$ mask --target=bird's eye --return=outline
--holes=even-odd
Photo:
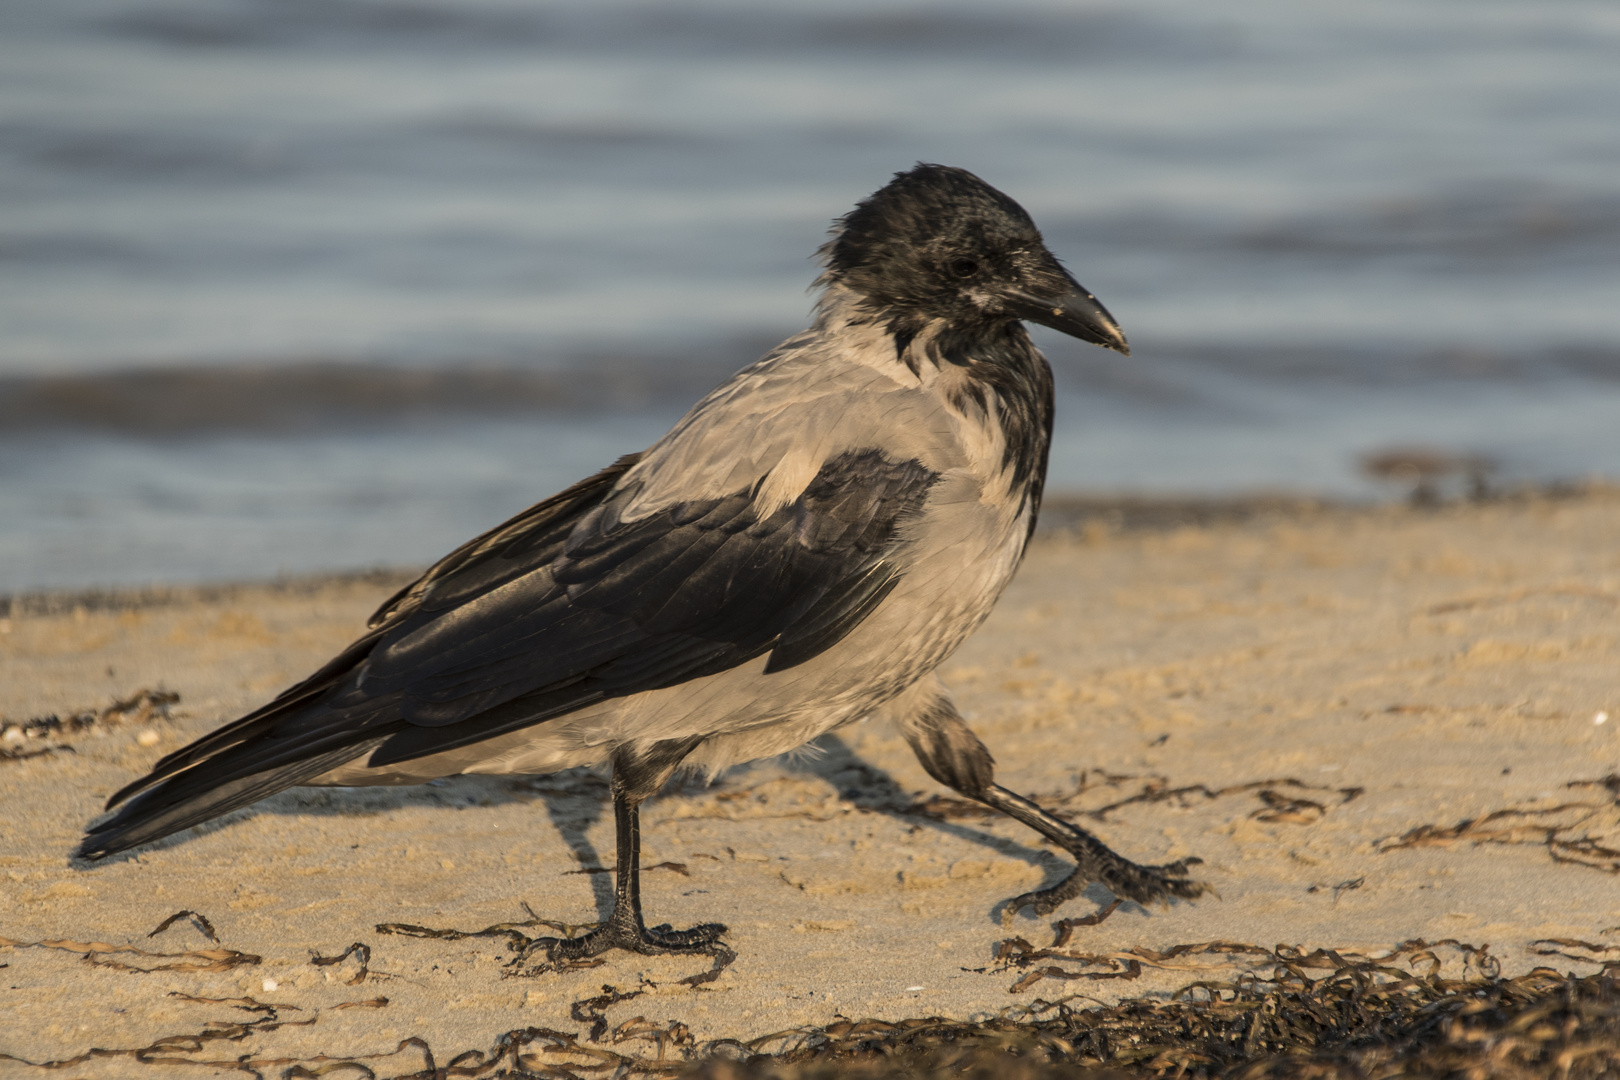
[[[948,268],[953,275],[962,278],[970,277],[976,274],[980,268],[978,262],[971,258],[963,257],[952,260],[949,264]]]

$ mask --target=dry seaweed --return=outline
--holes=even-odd
[[[176,997],[197,1004],[222,1005],[254,1014],[250,1021],[213,1022],[197,1033],[164,1037],[138,1049],[92,1049],[66,1060],[26,1063],[61,1070],[100,1057],[122,1056],[164,1071],[178,1065],[202,1065],[282,1078],[367,1077],[376,1080],[511,1080],[662,1075],[694,1080],[805,1080],[961,1077],[1027,1080],[1090,1078],[1382,1080],[1389,1077],[1593,1080],[1620,1075],[1620,982],[1607,971],[1582,977],[1542,968],[1504,980],[1486,948],[1449,940],[1408,942],[1372,958],[1341,949],[1268,948],[1238,942],[1206,942],[1089,957],[1070,953],[1062,958],[1198,970],[1218,956],[1242,956],[1251,970],[1232,978],[1195,980],[1169,996],[1101,1005],[1075,997],[1035,1001],[988,1018],[850,1019],[823,1027],[791,1029],[745,1041],[726,1039],[699,1044],[684,1024],[637,1015],[611,1026],[605,1010],[641,996],[652,984],[625,991],[604,985],[602,994],[574,1003],[573,1016],[589,1035],[532,1026],[503,1033],[485,1050],[467,1050],[441,1063],[427,1041],[409,1037],[385,1053],[296,1059],[248,1054],[218,1061],[195,1057],[211,1044],[316,1020],[280,1020],[284,1006],[245,998]],[[1095,925],[1110,914],[1105,911],[1057,924],[1048,949],[1010,945],[1008,963],[1067,950],[1077,925]],[[1620,947],[1573,939],[1547,939],[1537,951],[1596,962]],[[1441,977],[1443,948],[1463,954],[1462,977]],[[388,1001],[379,998],[332,1006],[382,1008]]]
[[[1585,866],[1612,874],[1620,874],[1620,840],[1620,774],[1611,774],[1596,780],[1570,781],[1565,788],[1601,788],[1610,798],[1601,802],[1568,802],[1549,807],[1508,807],[1477,818],[1465,819],[1449,827],[1426,824],[1380,843],[1378,850],[1383,853],[1404,848],[1467,842],[1477,844],[1528,845],[1545,847],[1554,861]]]
[[[1262,821],[1292,824],[1313,824],[1325,814],[1327,808],[1324,804],[1302,798],[1287,796],[1269,788],[1263,788],[1258,793],[1258,797],[1264,805],[1250,814],[1251,818]]]
[[[385,1008],[390,1002],[390,998],[380,996],[375,998],[341,1002],[331,1006],[332,1010],[337,1011],[352,1008]]]
[[[0,747],[0,761],[19,761],[56,753],[76,753],[75,748],[69,745],[54,745],[39,748],[22,750]]]
[[[64,939],[52,939],[29,942],[0,937],[0,947],[56,949],[80,954],[85,961],[93,965],[117,970],[142,973],[162,971],[185,972],[211,972],[226,971],[239,966],[260,964],[263,960],[259,956],[223,948],[171,953],[150,952],[126,945],[118,945],[102,942],[81,942]],[[173,961],[168,963],[150,961]]]
[[[181,919],[188,919],[209,941],[219,944],[220,940],[211,922],[201,913],[188,909],[182,909],[165,918],[159,925],[147,934],[147,938],[153,938],[167,930]]]
[[[1358,890],[1365,885],[1366,878],[1364,875],[1342,881],[1331,887],[1332,896],[1336,905],[1342,893]],[[1330,887],[1319,884],[1313,884],[1306,889],[1307,893],[1313,894],[1321,892]]]
[[[572,1002],[569,1015],[577,1022],[591,1024],[591,1029],[587,1039],[592,1042],[600,1042],[608,1027],[608,1022],[604,1010],[615,1004],[636,998],[644,994],[651,984],[643,980],[642,986],[630,991],[620,991],[610,984],[602,984],[602,994]]]
[[[1604,953],[1620,953],[1620,945],[1605,945],[1587,942],[1579,939],[1554,938],[1537,940],[1531,943],[1531,949],[1536,955],[1561,957],[1586,963],[1600,964],[1603,975],[1614,969],[1620,969],[1620,959],[1605,959]],[[1574,953],[1571,949],[1580,950]]]
[[[262,1066],[286,1062],[259,1061],[246,1066],[246,1056],[223,1060],[205,1060],[177,1055],[198,1053],[215,1041],[239,1042],[253,1035],[268,1033],[285,1026],[309,1026],[317,1023],[314,1017],[304,1020],[281,1020],[278,1011],[285,1009],[297,1010],[295,1006],[262,1003],[250,998],[213,999],[172,992],[168,996],[190,1003],[230,1006],[241,1011],[258,1014],[247,1022],[210,1021],[199,1032],[161,1037],[141,1047],[118,1049],[94,1047],[69,1058],[36,1062],[0,1051],[0,1061],[10,1061],[47,1070],[65,1069],[99,1058],[128,1057],[142,1064],[161,1067],[179,1065],[204,1065],[255,1072],[253,1065]]]
[[[0,761],[18,761],[53,753],[76,752],[73,746],[61,743],[35,748],[23,748],[29,740],[56,738],[102,726],[170,719],[170,707],[181,699],[177,692],[142,688],[125,699],[117,700],[101,710],[84,710],[64,716],[54,714],[33,718],[20,723],[0,724]]]
[[[1279,945],[1272,949],[1246,943],[1215,941],[1175,945],[1163,951],[1141,947],[1106,953],[1090,953],[1069,948],[1073,924],[1080,924],[1079,920],[1065,920],[1056,925],[1051,945],[1038,949],[1021,936],[1000,941],[993,954],[1004,970],[1019,969],[1028,972],[1008,989],[1014,993],[1022,992],[1043,979],[1070,980],[1134,979],[1140,977],[1143,965],[1175,971],[1211,971],[1231,968],[1234,957],[1258,958],[1262,965],[1271,964],[1273,979],[1283,970],[1364,968],[1385,973],[1398,970],[1389,966],[1398,959],[1410,964],[1425,960],[1431,964],[1431,976],[1439,971],[1440,960],[1434,949],[1449,947],[1462,953],[1464,968],[1496,977],[1501,967],[1485,946],[1473,946],[1450,938],[1431,943],[1420,939],[1410,940],[1379,956],[1367,956],[1345,950],[1318,949],[1306,954],[1296,947]],[[1058,960],[1085,967],[1102,967],[1102,972],[1085,972],[1053,964],[1033,969],[1036,962]],[[1207,963],[1194,958],[1219,955],[1228,959]]]
[[[548,958],[537,964],[529,964],[535,957],[549,952],[549,947],[556,939],[548,935],[532,937],[522,932],[526,929],[547,928],[568,939],[597,928],[600,924],[568,924],[539,917],[525,904],[530,919],[519,922],[498,923],[477,931],[431,928],[413,924],[397,923],[376,924],[378,933],[453,941],[474,938],[504,938],[515,955],[505,964],[507,977],[531,977],[559,970],[582,970],[601,966],[606,962],[600,958],[554,961]],[[695,987],[712,982],[736,960],[736,953],[722,942],[715,942],[702,952],[712,958],[712,966],[706,971],[677,980],[677,984]]]
[[[1485,976],[1449,981],[1376,962],[1354,962],[1329,949],[1294,957],[1271,978],[1191,984],[1167,1002],[1141,999],[1087,1008],[1073,1000],[1037,1001],[1027,1011],[973,1024],[935,1018],[892,1023],[870,1020],[778,1035],[777,1055],[697,1061],[688,1076],[708,1080],[808,1080],[832,1076],[889,1077],[963,1076],[1029,1078],[1098,1076],[1205,1077],[1310,1077],[1328,1080],[1374,1077],[1600,1077],[1620,1070],[1620,983],[1597,976],[1577,978],[1542,969],[1509,981]],[[1331,973],[1314,981],[1307,972],[1316,967]],[[757,1039],[748,1049],[762,1050],[771,1043]]]
[[[356,974],[343,982],[347,985],[358,985],[364,983],[368,974],[371,957],[370,947],[362,942],[354,942],[340,954],[330,957],[325,957],[312,953],[311,965],[325,967],[340,964],[353,955],[358,959],[359,966]]]
[[[1179,806],[1188,807],[1195,796],[1209,801],[1235,794],[1255,791],[1264,805],[1249,816],[1267,820],[1277,820],[1305,823],[1318,819],[1326,809],[1326,805],[1280,794],[1276,788],[1337,793],[1341,805],[1362,796],[1365,789],[1358,787],[1334,788],[1312,784],[1290,777],[1254,781],[1212,789],[1201,783],[1172,787],[1164,777],[1150,777],[1136,794],[1100,807],[1081,811],[1095,821],[1104,821],[1110,813],[1126,806],[1144,803],[1174,802]],[[1311,812],[1307,819],[1302,812],[1308,808]],[[1127,778],[1110,776],[1110,781]]]
[[[538,939],[522,932],[526,929],[545,928],[567,937],[576,936],[579,932],[591,929],[595,924],[569,924],[537,917],[531,910],[529,920],[499,923],[474,931],[465,931],[452,928],[432,928],[406,923],[382,923],[375,926],[376,932],[384,934],[454,941],[476,938],[504,938],[514,950],[521,954]]]
[[[998,1017],[966,1022],[936,1017],[891,1021],[864,1019],[780,1032],[753,1040],[695,1043],[682,1024],[658,1025],[638,1016],[600,1032],[604,1045],[589,1045],[577,1035],[537,1026],[506,1032],[486,1051],[468,1051],[439,1066],[425,1043],[405,1041],[393,1053],[292,1068],[285,1077],[325,1077],[348,1065],[355,1074],[390,1080],[565,1078],[677,1074],[687,1080],[805,1080],[961,1077],[1035,1080],[1114,1077],[1355,1080],[1377,1077],[1488,1077],[1506,1080],[1583,1080],[1614,1075],[1620,1068],[1620,983],[1602,976],[1568,977],[1544,968],[1510,980],[1476,974],[1452,981],[1383,964],[1351,961],[1332,949],[1297,954],[1275,977],[1193,984],[1166,1000],[1134,999],[1112,1006],[1084,1006],[1075,999],[1040,1001]],[[379,1071],[388,1059],[413,1048],[422,1053],[424,1068],[400,1073]],[[655,1054],[634,1057],[609,1047],[635,1040],[653,1041]],[[1427,946],[1408,943],[1420,963]]]
[[[100,724],[142,723],[155,719],[170,719],[170,707],[181,700],[177,692],[141,688],[127,698],[114,701],[101,710],[82,710],[64,717],[56,714],[33,718],[20,724],[7,726],[17,728],[26,739],[82,732]]]
[[[1336,795],[1340,806],[1365,794],[1364,787],[1336,788],[1312,784],[1290,777],[1259,780],[1216,788],[1200,783],[1172,786],[1167,777],[1107,773],[1099,770],[1082,773],[1077,787],[1069,792],[1043,794],[1035,797],[1044,804],[1058,805],[1102,823],[1118,809],[1139,804],[1173,803],[1182,808],[1236,794],[1255,792],[1263,805],[1248,816],[1261,820],[1310,825],[1328,810],[1328,804],[1281,793],[1280,788]],[[935,795],[900,808],[905,812],[941,820],[995,815],[996,811],[976,801],[940,795]],[[1141,781],[1136,793],[1095,808],[1084,808],[1073,805],[1090,792],[1103,787],[1118,788],[1131,781]]]

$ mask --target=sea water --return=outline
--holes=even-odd
[[[1365,454],[1406,446],[1491,459],[1499,485],[1620,474],[1620,13],[1611,0],[1426,0],[897,3],[893,1],[55,0],[0,4],[0,591],[229,579],[423,562],[658,434],[709,386],[806,322],[814,252],[833,217],[919,159],[965,166],[1022,201],[1068,266],[1118,317],[1134,345],[1129,359],[1037,330],[1060,385],[1052,490],[1217,495],[1267,490],[1361,498],[1397,495],[1357,467]]]

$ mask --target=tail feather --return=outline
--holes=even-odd
[[[212,785],[177,800],[167,784],[128,801],[113,817],[89,829],[76,854],[84,859],[99,859],[145,844],[224,814],[311,779],[350,760],[368,754],[387,737],[383,736],[357,745],[351,744],[280,766]]]
[[[371,621],[372,629],[309,677],[255,711],[204,736],[159,760],[150,772],[112,795],[106,807],[117,812],[89,830],[77,854],[94,860],[153,841],[311,779],[342,764],[367,755],[410,726],[402,717],[399,692],[363,692],[358,673],[378,643],[426,603],[452,608],[533,570],[559,548],[573,522],[604,498],[640,455],[627,455],[613,465],[461,547],[383,604]],[[456,743],[437,735],[391,760],[424,755],[509,729],[482,729]]]
[[[353,683],[356,668],[375,645],[378,633],[361,638],[318,672],[255,711],[208,734],[160,760],[150,772],[111,796],[107,808],[121,807],[116,814],[90,829],[78,850],[79,857],[97,859],[156,840],[311,779],[335,767],[368,754],[399,728],[397,701],[380,697],[351,708],[332,708],[325,704],[334,691]]]
[[[290,715],[276,717],[265,731],[260,720],[252,733],[162,779],[143,778],[138,791],[112,818],[90,829],[80,852],[85,858],[96,858],[162,837],[310,779],[335,767],[370,753],[399,730],[401,725],[389,700],[379,700],[359,709],[299,708],[289,702]]]
[[[372,632],[354,643],[316,673],[251,713],[219,728],[160,759],[145,776],[140,777],[113,794],[105,806],[109,809],[194,767],[205,760],[216,759],[236,748],[269,733],[329,693],[347,677],[370,652],[380,634]]]

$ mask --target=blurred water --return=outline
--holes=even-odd
[[[1046,336],[1063,391],[1054,487],[1204,493],[1276,488],[1355,496],[1376,490],[1354,472],[1356,454],[1397,443],[1490,454],[1517,480],[1620,472],[1620,139],[1620,9],[1607,0],[1349,0],[1322,6],[1266,0],[914,4],[817,0],[505,3],[483,0],[56,0],[0,3],[0,589],[232,577],[425,560],[658,432],[710,383],[804,322],[812,253],[831,218],[917,159],[965,165],[1025,203],[1071,268],[1119,316],[1137,350],[1129,361]]]

